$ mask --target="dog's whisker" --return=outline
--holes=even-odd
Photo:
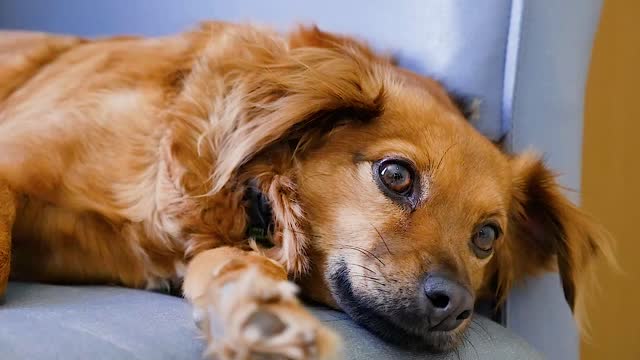
[[[349,275],[352,277],[359,277],[367,279],[381,286],[385,287],[388,285],[384,284],[381,280],[375,280],[374,278],[365,276],[364,275],[354,274]]]
[[[350,272],[349,276],[355,276],[370,279],[379,281],[383,281],[384,279],[380,277],[367,275],[361,274],[351,274]]]
[[[478,321],[476,320],[472,317],[471,321],[472,325],[474,324],[478,326],[481,330],[482,329],[488,338],[491,339],[491,335],[487,329],[486,329],[484,325],[483,325]]]
[[[368,256],[373,258],[379,262],[384,266],[386,266],[386,264],[377,256],[369,251],[355,246],[349,245],[341,245],[346,249],[350,249],[358,251]]]
[[[455,353],[458,360],[461,360],[460,354],[459,347],[455,347],[454,349],[454,353]]]
[[[472,331],[479,336],[483,336],[483,334],[478,331],[479,330],[473,328],[473,326],[469,326],[468,330],[466,331]],[[480,359],[479,355],[476,348],[475,347],[472,343],[470,339],[468,339],[470,345],[472,346],[476,353],[476,358],[479,359]]]
[[[347,265],[359,267],[364,269],[368,271],[373,274],[381,276],[381,278],[379,277],[376,278],[389,282],[399,283],[397,279],[389,278],[383,274],[377,272],[373,270],[366,266],[355,263],[347,263]]]
[[[463,342],[462,342],[464,347],[464,344],[469,344],[472,349],[474,350],[476,359],[480,360],[479,354],[475,346],[471,340],[470,340],[468,335],[465,331],[464,333],[462,333]]]
[[[377,272],[363,265],[358,264],[354,263],[348,263],[348,265],[351,265],[363,268],[363,269],[367,270],[372,273],[375,274],[377,274]]]
[[[435,176],[435,175],[440,168],[441,165],[444,159],[447,154],[457,143],[453,143],[445,150],[438,163],[435,168],[433,176]]]
[[[341,249],[348,249],[355,250],[369,257],[371,257],[371,256],[366,250],[356,247],[351,247],[346,245],[342,245]]]
[[[393,256],[393,254],[390,250],[386,241],[378,229],[372,224],[371,225],[374,229],[382,241],[386,248],[389,254]]]
[[[433,163],[433,159],[432,157],[428,157],[428,161],[427,168],[429,173],[432,173],[434,169]]]
[[[350,276],[355,277],[359,277],[363,278],[377,281],[384,282],[384,279],[379,277],[370,276],[362,274],[350,274]],[[384,284],[385,287],[388,284]]]

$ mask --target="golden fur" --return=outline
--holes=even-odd
[[[115,283],[130,287],[153,288],[181,283],[186,274],[184,291],[204,322],[222,316],[227,338],[217,338],[207,330],[210,353],[237,359],[259,352],[306,358],[314,351],[330,357],[337,341],[291,297],[287,275],[301,286],[306,297],[343,309],[362,322],[368,321],[344,300],[336,280],[346,268],[354,296],[383,314],[411,307],[419,280],[432,269],[445,268],[478,296],[489,292],[503,297],[513,283],[526,276],[553,269],[557,258],[568,302],[573,306],[580,292],[581,275],[590,258],[606,249],[604,232],[562,195],[552,175],[535,155],[507,156],[470,126],[439,83],[402,69],[356,40],[305,27],[286,35],[251,26],[215,22],[176,36],[149,39],[128,37],[93,40],[34,33],[0,33],[0,179],[7,182],[18,201],[15,206],[2,194],[1,205],[18,211],[13,228],[12,278],[67,283]],[[415,164],[424,191],[411,212],[396,205],[372,181],[372,163],[389,156],[401,156]],[[228,296],[254,310],[275,302],[297,315],[287,321],[287,311],[268,309],[288,325],[292,335],[314,333],[304,347],[293,341],[284,349],[242,331],[254,314],[241,309],[222,314],[203,314],[213,305],[223,307]],[[246,239],[245,188],[249,179],[257,182],[273,206],[275,226],[272,248],[264,249]],[[469,249],[469,238],[479,223],[490,218],[504,230],[491,257],[479,260]],[[438,350],[453,347],[465,326],[434,339],[417,334],[420,329],[406,329],[414,337]],[[273,281],[276,294],[261,285]],[[230,293],[220,290],[231,283],[236,291]],[[265,279],[260,285],[248,272]],[[497,278],[498,289],[489,286]]]

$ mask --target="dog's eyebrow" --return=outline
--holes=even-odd
[[[359,152],[356,152],[352,154],[352,157],[353,163],[359,163],[365,161],[366,159],[365,155]]]
[[[354,160],[360,159],[362,161],[373,160],[377,160],[383,157],[401,157],[412,160],[419,159],[418,155],[420,152],[416,145],[411,142],[399,137],[395,137],[393,138],[388,138],[377,142],[370,147],[367,147],[365,151],[358,151],[352,154]]]
[[[483,213],[484,214],[480,217],[484,222],[488,219],[497,219],[495,218],[501,219],[505,219],[506,215],[505,211],[501,209],[497,210],[496,210]]]

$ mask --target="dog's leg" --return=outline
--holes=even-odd
[[[201,252],[190,262],[184,282],[184,293],[194,306],[194,317],[207,339],[207,354],[217,359],[335,359],[338,344],[337,337],[306,311],[296,297],[296,286],[287,280],[286,272],[279,264],[257,253],[226,247]]]
[[[0,299],[4,295],[8,282],[10,269],[11,253],[11,232],[16,213],[16,200],[15,195],[4,182],[0,181]]]

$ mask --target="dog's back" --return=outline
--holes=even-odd
[[[24,32],[0,31],[0,104],[43,67],[55,59],[61,54],[76,45],[82,42],[80,38],[64,36],[56,36],[42,33]]]
[[[90,40],[56,35],[24,32],[5,32],[0,35],[0,176],[16,194],[22,194],[13,233],[13,253],[12,276],[17,279],[74,282],[114,282],[136,287],[156,286],[165,279],[174,278],[183,264],[185,250],[197,248],[184,241],[184,231],[199,234],[224,234],[224,238],[244,239],[244,216],[237,196],[222,192],[219,196],[191,198],[181,186],[184,173],[195,178],[191,183],[206,183],[213,160],[196,152],[200,126],[207,125],[207,114],[190,114],[206,110],[221,93],[209,94],[210,85],[224,78],[222,74],[205,75],[196,73],[207,70],[197,64],[206,52],[206,60],[216,61],[216,56],[224,57],[225,61],[236,61],[226,50],[243,51],[241,39],[245,36],[268,42],[274,34],[238,25],[210,22],[193,31],[172,36],[153,38],[121,37]],[[221,223],[201,221],[200,214],[212,207],[223,213],[216,215],[229,220]],[[185,88],[186,76],[196,85]],[[232,82],[220,82],[224,92]],[[215,245],[208,241],[198,241],[210,247]],[[219,106],[221,112],[232,107]]]
[[[153,39],[126,37],[90,40],[75,37],[26,32],[1,32],[0,40],[0,173],[17,194],[30,194],[21,198],[14,230],[14,262],[11,275],[17,278],[63,281],[117,282],[137,286],[145,286],[145,272],[132,243],[124,240],[126,231],[141,235],[142,229],[128,230],[125,225],[132,219],[141,220],[152,207],[150,193],[154,186],[158,143],[163,129],[159,112],[163,104],[169,101],[179,80],[181,66],[191,61],[189,52],[199,48],[190,35]],[[174,258],[168,257],[172,270]],[[122,190],[130,194],[122,197]]]

